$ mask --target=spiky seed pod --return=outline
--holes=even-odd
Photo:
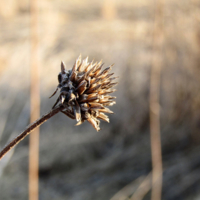
[[[105,106],[113,106],[116,102],[112,100],[117,97],[107,95],[115,91],[115,89],[110,89],[118,83],[116,82],[111,82],[118,77],[112,77],[113,73],[108,74],[112,68],[112,65],[106,68],[102,71],[103,64],[101,60],[99,63],[88,62],[88,57],[81,62],[81,56],[79,56],[71,70],[66,70],[65,64],[61,61],[61,71],[58,76],[58,84],[57,88],[51,97],[55,95],[59,88],[60,89],[60,93],[58,98],[53,108],[58,104],[62,104],[65,108],[62,113],[73,119],[77,119],[77,125],[82,124],[86,119],[98,132],[100,129],[100,123],[99,118],[109,123],[109,117],[104,113],[114,113],[109,109]]]

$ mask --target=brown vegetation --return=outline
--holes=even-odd
[[[57,84],[57,79],[55,75],[59,72],[61,59],[65,62],[68,69],[72,66],[75,58],[81,53],[84,58],[88,55],[90,59],[99,60],[103,59],[105,63],[116,63],[112,70],[120,76],[116,94],[118,103],[112,108],[115,114],[110,117],[110,124],[101,123],[101,131],[97,133],[86,122],[82,126],[74,127],[75,122],[60,114],[48,121],[41,127],[40,144],[40,162],[39,166],[40,180],[39,195],[41,199],[56,199],[60,200],[69,199],[103,200],[110,199],[123,188],[130,184],[133,188],[131,196],[143,184],[143,179],[148,187],[148,178],[152,169],[150,145],[149,102],[150,70],[151,66],[154,14],[155,8],[154,1],[117,1],[114,6],[113,14],[109,18],[103,1],[78,1],[66,1],[62,0],[54,1],[42,0],[40,4],[40,30],[41,88],[41,113],[45,113],[51,108],[57,97],[48,99]],[[163,26],[164,36],[163,40],[162,65],[160,88],[160,112],[163,171],[163,186],[162,197],[167,200],[198,199],[200,195],[199,147],[200,143],[200,100],[199,63],[200,48],[199,1],[176,1],[168,0],[164,2],[163,15]],[[0,147],[23,130],[29,122],[29,60],[30,56],[29,47],[29,18],[28,1],[22,0],[10,7],[2,0],[0,4],[0,93],[1,106],[0,111]],[[17,147],[9,163],[5,159],[0,162],[0,199],[18,199],[22,200],[28,198],[28,140],[24,139]],[[150,199],[149,189],[144,199]]]

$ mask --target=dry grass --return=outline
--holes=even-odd
[[[104,200],[110,198],[121,189],[141,176],[145,176],[152,170],[151,165],[149,130],[149,93],[150,67],[152,51],[152,43],[154,7],[153,1],[116,1],[116,18],[108,21],[103,18],[103,1],[97,1],[50,1],[42,0],[40,4],[40,34],[41,48],[40,57],[42,61],[41,78],[41,113],[45,113],[53,104],[55,99],[47,100],[57,84],[57,80],[55,76],[60,70],[59,61],[63,60],[70,69],[75,59],[81,52],[83,57],[89,55],[90,59],[98,60],[103,59],[105,63],[115,63],[114,71],[120,77],[117,95],[117,104],[114,108],[115,115],[111,117],[110,125],[102,124],[102,131],[98,134],[86,124],[81,127],[74,127],[75,122],[59,114],[54,120],[48,121],[41,129],[42,133],[40,137],[40,189],[39,194],[41,199],[87,199]],[[199,129],[200,88],[199,79],[200,72],[199,67],[200,39],[199,14],[199,2],[197,1],[193,4],[189,1],[178,1],[166,0],[164,8],[164,29],[165,35],[163,47],[163,66],[161,76],[160,104],[161,108],[161,135],[164,172],[163,181],[163,199],[198,199],[200,178],[199,174],[199,146],[200,142]],[[1,148],[7,141],[11,134],[15,135],[19,133],[28,122],[27,112],[25,105],[29,100],[29,33],[28,2],[22,0],[10,7],[4,4],[4,11],[0,10],[0,45],[0,104],[0,144]],[[0,181],[0,199],[14,199],[28,199],[27,155],[28,143],[26,139],[16,148],[14,155],[3,172]],[[11,9],[11,14],[3,12],[7,9]],[[150,198],[149,192],[144,199]],[[14,131],[18,126],[18,132]]]

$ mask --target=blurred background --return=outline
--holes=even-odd
[[[99,200],[118,199],[121,194],[125,195],[124,200],[133,198],[133,194],[139,190],[144,191],[144,199],[150,199],[151,188],[148,184],[148,178],[152,170],[150,136],[149,101],[152,58],[154,46],[153,37],[155,17],[155,2],[151,0],[142,0],[138,1],[128,0],[106,0],[102,1],[92,0],[40,0],[39,5],[39,27],[40,77],[41,115],[49,111],[58,96],[48,99],[58,85],[57,76],[60,70],[60,61],[64,61],[68,69],[72,67],[77,57],[81,54],[83,58],[89,55],[89,60],[98,61],[102,59],[106,66],[115,63],[113,71],[120,76],[116,94],[118,103],[111,108],[116,113],[110,116],[110,124],[101,121],[101,131],[97,133],[88,122],[76,127],[76,122],[59,113],[40,127],[39,200],[53,199],[62,200]],[[162,34],[163,38],[161,55],[162,59],[160,78],[160,117],[163,171],[163,181],[162,200],[200,200],[200,77],[200,0],[185,0],[179,1],[165,0],[162,10]],[[0,134],[0,148],[17,135],[29,124],[30,106],[30,16],[28,0],[0,0]],[[24,200],[28,199],[28,161],[29,137],[26,137],[9,155],[0,165],[0,199],[5,200],[15,199]],[[145,187],[141,190],[140,185],[145,182]]]

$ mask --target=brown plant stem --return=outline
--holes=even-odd
[[[33,123],[31,124],[21,133],[7,145],[6,145],[0,153],[0,161],[9,151],[10,150],[13,148],[22,140],[28,135],[35,129],[41,125],[46,121],[59,112],[65,108],[63,106],[59,106],[53,109],[48,113],[44,115],[37,120]]]
[[[162,166],[162,153],[161,144],[160,121],[160,94],[161,72],[163,63],[162,59],[163,41],[164,34],[163,33],[163,14],[164,0],[156,0],[155,17],[154,25],[153,42],[153,50],[150,83],[150,130],[151,143],[152,165],[152,185],[151,200],[160,200],[162,196],[162,175],[163,171]]]

